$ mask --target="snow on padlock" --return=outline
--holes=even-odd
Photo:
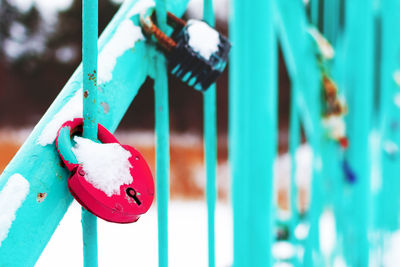
[[[148,211],[152,203],[154,196],[154,184],[151,172],[145,160],[141,154],[131,146],[125,145],[121,145],[113,135],[102,125],[98,124],[98,138],[103,144],[96,143],[90,140],[79,137],[75,137],[76,144],[74,147],[72,142],[71,137],[81,132],[83,119],[74,119],[63,124],[58,133],[56,144],[59,153],[65,165],[71,173],[68,183],[68,188],[75,199],[86,209],[95,215],[107,221],[118,223],[129,223],[137,221],[141,215]],[[110,159],[115,166],[109,166],[111,163],[106,161]],[[117,171],[112,171],[113,167]]]
[[[222,73],[226,66],[231,45],[227,38],[203,21],[199,20],[190,20],[186,22],[176,17],[172,14],[168,12],[168,24],[172,26],[174,30],[170,38],[167,36],[156,27],[152,20],[153,15],[145,18],[141,18],[141,22],[144,30],[148,35],[154,35],[165,52],[168,59],[169,69],[171,73],[193,88],[203,91],[213,84]]]
[[[229,51],[231,46],[227,38],[219,33],[205,22],[197,20],[189,20],[183,29],[171,36],[177,44],[168,56],[169,62],[169,66],[171,73],[179,78],[184,82],[198,90],[206,90],[211,84],[215,82],[222,73],[227,63]]]

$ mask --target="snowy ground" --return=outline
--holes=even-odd
[[[156,206],[153,206],[148,213],[141,217],[137,223],[125,225],[112,224],[99,219],[98,226],[99,266],[107,267],[114,266],[131,266],[156,267],[158,259],[157,246],[157,218]],[[207,266],[207,216],[205,203],[198,201],[172,201],[170,205],[169,222],[169,262],[172,267],[189,266],[194,267]],[[82,266],[82,245],[80,217],[80,206],[74,201],[37,263],[35,267],[59,267]],[[231,266],[232,260],[232,215],[230,205],[218,203],[216,211],[216,266],[223,267]]]

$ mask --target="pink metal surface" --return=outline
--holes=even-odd
[[[68,181],[68,187],[71,193],[78,202],[86,209],[95,215],[107,221],[118,223],[129,223],[137,221],[141,215],[148,211],[152,203],[154,196],[154,184],[151,172],[145,160],[141,154],[131,146],[125,145],[121,146],[132,154],[129,160],[131,165],[130,172],[133,179],[133,183],[121,185],[119,195],[115,194],[111,196],[107,196],[104,192],[96,188],[85,179],[85,173],[80,165],[76,162],[67,162],[60,153],[60,155],[67,168],[71,171],[71,175]],[[98,139],[103,143],[119,143],[115,137],[105,128],[98,123]],[[73,134],[82,124],[82,119],[76,119],[65,123],[62,127],[69,127]],[[57,136],[56,144],[59,151],[59,141]]]

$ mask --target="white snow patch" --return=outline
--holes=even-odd
[[[76,91],[74,95],[61,109],[46,126],[43,130],[41,134],[38,139],[38,143],[43,146],[51,144],[55,141],[59,128],[67,121],[72,120],[76,118],[82,118],[83,108],[83,101],[82,88]]]
[[[310,145],[306,144],[302,144],[296,151],[295,155],[297,167],[296,172],[296,182],[299,187],[305,188],[309,188],[311,180],[312,174],[312,169],[313,151]]]
[[[320,244],[322,253],[326,255],[331,255],[335,247],[336,243],[336,228],[335,219],[333,213],[330,211],[324,211],[320,218],[319,223],[319,230],[320,234],[319,239]]]
[[[274,257],[274,258],[282,260],[287,260],[293,257],[295,253],[295,252],[294,248],[292,244],[286,241],[279,241],[281,242],[276,242],[273,246],[272,250],[272,254]]]
[[[120,186],[124,184],[130,184],[133,180],[130,171],[131,165],[128,159],[132,156],[130,152],[126,150],[119,144],[115,143],[101,144],[85,138],[75,136],[74,140],[76,144],[72,149],[78,161],[82,166],[85,173],[85,179],[97,189],[101,190],[109,196],[116,194],[120,195]]]
[[[341,116],[330,116],[328,117],[323,119],[322,122],[324,127],[328,130],[330,137],[334,139],[338,139],[343,137],[346,136],[346,126],[344,120]]]
[[[98,79],[100,84],[110,81],[112,78],[112,73],[114,68],[116,64],[117,58],[123,55],[125,51],[134,47],[136,41],[145,39],[144,38],[140,27],[135,25],[130,19],[125,19],[117,29],[115,33],[111,39],[104,47],[99,55],[98,73],[99,73]]]
[[[322,56],[326,59],[331,59],[333,58],[335,53],[333,48],[329,42],[316,28],[312,27],[311,26],[308,30],[309,34],[312,36],[315,41]]]
[[[395,231],[397,232],[392,233],[390,237],[386,239],[385,243],[386,242],[382,266],[389,267],[398,267],[400,262],[400,254],[398,249],[400,245],[400,231]]]
[[[13,174],[9,179],[6,184],[0,192],[0,247],[2,242],[8,235],[8,233],[13,221],[15,220],[15,214],[25,199],[29,191],[29,183],[22,175],[18,174]]]
[[[134,263],[134,266],[153,267],[158,267],[157,236],[157,206],[153,205],[148,212],[140,217],[137,223],[124,225],[110,223],[103,220],[98,220],[99,266],[125,266],[129,262]],[[168,226],[169,236],[169,266],[178,267],[203,267],[208,265],[207,248],[207,207],[204,201],[170,201],[169,206]],[[83,261],[82,248],[78,244],[82,243],[81,233],[82,229],[80,221],[81,213],[81,206],[74,201],[63,218],[59,226],[37,262],[36,267],[60,267],[81,266]],[[216,207],[215,224],[216,267],[223,267],[232,266],[233,250],[232,206],[219,202]],[[68,253],[59,248],[68,248]]]
[[[309,229],[309,224],[304,223],[300,223],[302,224],[297,225],[294,232],[295,235],[298,240],[305,240],[308,235]]]
[[[187,29],[189,36],[189,44],[195,52],[197,52],[207,60],[211,57],[212,54],[218,51],[218,46],[220,42],[219,33],[205,22],[197,20],[189,20],[187,23]]]

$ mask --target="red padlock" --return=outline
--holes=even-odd
[[[125,145],[121,145],[124,149],[130,153],[129,162],[131,166],[130,171],[132,178],[132,182],[120,185],[119,193],[110,196],[101,190],[95,187],[85,178],[88,174],[85,173],[82,166],[78,162],[75,155],[71,150],[72,146],[71,137],[82,129],[83,120],[81,118],[66,122],[59,130],[56,141],[57,150],[66,166],[71,173],[68,183],[68,187],[71,193],[78,202],[86,209],[95,215],[107,221],[118,223],[129,223],[137,221],[141,215],[145,213],[151,206],[154,196],[154,184],[151,172],[145,160],[141,154],[131,146]],[[98,123],[98,139],[103,143],[119,143],[115,137],[104,127]]]

